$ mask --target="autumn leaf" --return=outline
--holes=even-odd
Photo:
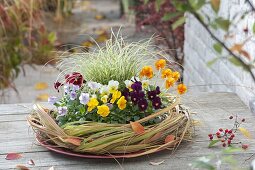
[[[97,20],[101,20],[105,18],[105,16],[101,14],[97,14],[96,16],[95,14],[95,19]]]
[[[247,51],[243,50],[242,51],[241,49],[240,54],[244,56],[248,59],[251,60],[251,56],[250,55]]]
[[[7,160],[14,160],[19,159],[23,156],[21,154],[17,153],[8,153],[5,158]]]
[[[110,38],[108,37],[107,33],[102,33],[104,34],[100,34],[95,40],[96,42],[100,43],[104,42]]]
[[[36,100],[41,101],[47,101],[49,97],[49,95],[47,94],[39,94],[36,98]]]
[[[163,161],[157,162],[150,162],[151,165],[157,166],[164,163],[165,161],[164,159]]]
[[[174,141],[175,137],[174,135],[168,135],[165,139],[165,143],[168,143]]]
[[[219,0],[211,0],[211,5],[213,9],[216,13],[218,13],[220,6],[221,1]]]
[[[16,165],[16,169],[23,170],[29,170],[29,168],[23,165]]]
[[[81,44],[81,45],[85,47],[89,47],[88,48],[93,46],[94,44],[94,43],[90,41],[86,41]]]
[[[29,166],[30,165],[35,165],[34,161],[31,159],[28,161]]]
[[[136,134],[143,134],[145,131],[144,127],[138,122],[134,122],[130,121],[130,123],[131,127]]]
[[[150,142],[154,141],[158,139],[162,136],[162,132],[160,132],[156,134],[149,139]]]
[[[246,137],[250,139],[252,138],[252,137],[249,131],[246,129],[242,127],[239,127],[238,130]]]
[[[247,51],[243,50],[243,45],[244,47],[245,41],[244,43],[236,44],[235,44],[229,49],[233,52],[237,52],[242,55],[246,57],[247,59],[251,60],[251,56],[250,55]]]
[[[66,142],[70,143],[76,146],[80,146],[80,145],[82,141],[81,139],[77,138],[68,138],[64,140],[66,141],[64,142]]]
[[[40,83],[36,83],[35,88],[34,86],[35,90],[43,90],[48,88],[48,84],[44,82],[38,82]]]

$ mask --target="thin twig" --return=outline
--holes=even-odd
[[[226,44],[219,39],[209,28],[209,27],[200,17],[196,12],[191,12],[192,15],[197,19],[210,35],[214,40],[221,44],[224,49],[228,51],[229,55],[230,54],[240,62],[243,66],[250,74],[254,81],[255,83],[255,76],[252,71],[249,65],[247,65],[244,61],[240,59],[240,57],[235,54],[228,48]]]

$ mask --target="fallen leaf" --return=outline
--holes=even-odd
[[[47,101],[49,97],[49,95],[47,94],[39,94],[36,98],[36,100],[41,101]]]
[[[100,34],[95,40],[96,42],[100,43],[104,42],[110,38],[108,37],[107,33],[102,33],[104,34]]]
[[[35,165],[34,161],[31,159],[28,161],[29,166],[30,165]]]
[[[243,50],[241,50],[240,53],[241,54],[247,58],[247,59],[251,60],[251,56],[250,55],[247,51]]]
[[[40,83],[36,83],[35,88],[34,86],[35,90],[43,90],[48,88],[48,84],[44,82],[38,82]]]
[[[23,165],[16,165],[16,169],[23,170],[29,170],[29,168]]]
[[[8,153],[5,158],[7,160],[14,160],[19,159],[23,156],[21,154],[17,153]]]
[[[250,139],[252,138],[252,137],[249,131],[246,129],[242,127],[239,127],[238,130],[246,137]]]
[[[53,166],[48,169],[49,170],[54,170],[54,167]]]
[[[80,146],[82,140],[78,138],[68,138],[64,140],[66,141],[65,142],[71,143],[72,144],[76,146]]]
[[[234,51],[240,52],[242,49],[244,45],[243,43],[239,44],[235,44],[229,49],[233,52],[236,52]]]
[[[85,47],[89,47],[88,48],[93,46],[94,44],[94,43],[90,41],[86,41],[81,44],[81,45]]]
[[[165,139],[165,143],[170,143],[168,142],[174,141],[175,137],[174,135],[168,135]]]
[[[164,163],[165,161],[164,159],[163,161],[157,162],[150,162],[151,165],[157,166]]]
[[[101,20],[105,18],[105,16],[101,14],[97,14],[96,16],[95,14],[95,19],[97,20]]]
[[[130,121],[130,124],[133,130],[136,134],[143,134],[145,131],[144,127],[138,122],[134,122]]]
[[[220,5],[220,0],[211,0],[211,5],[213,9],[216,13],[219,11]]]

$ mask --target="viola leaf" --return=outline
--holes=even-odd
[[[221,17],[219,17],[215,19],[215,23],[223,30],[226,31],[228,31],[231,24],[232,23],[228,20]]]
[[[213,46],[214,50],[220,54],[222,53],[222,45],[219,43],[215,43]]]
[[[174,12],[172,13],[167,13],[162,17],[162,21],[168,21],[183,14],[182,12]]]
[[[207,62],[207,66],[210,67],[215,63],[216,63],[219,58],[220,57],[217,57]]]
[[[184,24],[185,22],[185,17],[183,16],[181,17],[177,20],[177,21],[172,24],[172,29],[174,30],[178,27]]]

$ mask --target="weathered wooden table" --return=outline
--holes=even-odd
[[[171,151],[166,151],[138,158],[128,159],[118,159],[119,164],[113,159],[82,159],[74,157],[66,156],[51,152],[36,143],[33,132],[26,122],[26,117],[30,111],[28,108],[32,108],[32,104],[22,104],[0,105],[0,169],[11,169],[15,168],[17,164],[22,164],[32,169],[48,169],[53,166],[55,170],[66,169],[123,169],[182,169],[180,170],[190,169],[189,164],[199,157],[208,155],[212,153],[221,153],[221,147],[217,146],[212,148],[208,148],[208,133],[216,132],[219,127],[230,128],[233,126],[233,122],[228,119],[229,116],[237,114],[247,119],[243,126],[249,130],[254,137],[255,135],[254,130],[255,120],[254,116],[250,113],[249,109],[245,106],[235,94],[229,93],[202,93],[183,97],[183,102],[194,112],[198,113],[193,117],[200,120],[200,125],[196,127],[196,135],[193,142],[186,143],[181,145],[176,152],[172,154]],[[238,135],[240,140],[250,145],[248,150],[234,154],[234,156],[242,167],[248,167],[252,161],[253,157],[247,161],[244,161],[255,153],[255,145],[254,139],[245,139],[242,135]],[[23,155],[22,159],[14,160],[5,160],[6,153],[17,152]],[[157,162],[161,161],[165,159],[165,162],[157,166],[150,165],[150,161]],[[35,162],[34,166],[28,165],[27,162],[31,159]],[[224,164],[222,169],[228,169]]]

